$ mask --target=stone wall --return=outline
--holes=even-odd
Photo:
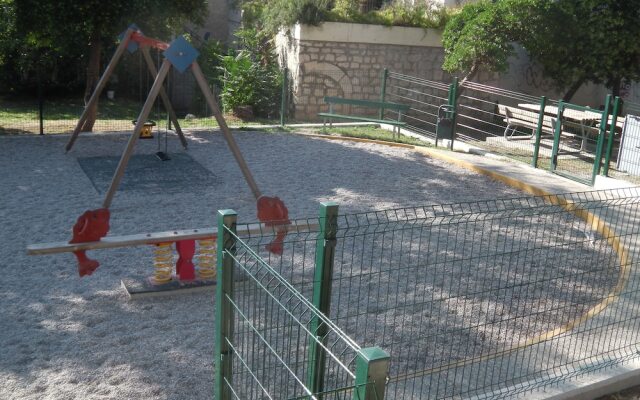
[[[290,71],[293,102],[291,109],[296,120],[305,121],[317,120],[317,113],[329,110],[323,102],[323,96],[335,96],[359,99],[380,100],[381,75],[384,68],[409,75],[439,80],[450,79],[441,69],[444,53],[442,48],[434,45],[440,42],[439,34],[433,33],[429,35],[424,30],[415,28],[396,28],[364,26],[372,31],[362,35],[341,31],[339,25],[355,25],[347,24],[324,23],[322,28],[313,28],[309,31],[282,33],[276,38],[282,64],[287,66]],[[358,115],[367,114],[375,115],[377,111],[362,109],[357,111]],[[353,112],[357,110],[350,108],[336,111]],[[391,37],[386,43],[381,32]],[[405,41],[407,45],[397,44]]]

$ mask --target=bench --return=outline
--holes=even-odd
[[[402,115],[411,108],[407,105],[390,102],[371,101],[358,99],[347,99],[338,97],[324,96],[324,102],[329,105],[329,113],[318,113],[317,115],[324,118],[323,130],[325,128],[328,118],[330,127],[332,126],[333,119],[343,119],[357,121],[392,125],[394,134],[397,127],[399,132],[400,127],[405,126],[407,123],[402,121]],[[397,112],[398,116],[397,120],[359,116],[355,115],[341,114],[334,112],[334,105],[346,105],[369,108],[380,110],[380,114],[383,114],[384,110],[389,110]]]
[[[526,128],[532,130],[531,136],[523,136],[517,138],[530,139],[534,137],[538,126],[539,114],[534,112],[515,107],[511,107],[503,105],[498,105],[498,111],[504,118],[504,120],[507,124],[504,134],[505,139],[511,140],[518,127]],[[543,132],[553,135],[555,130],[557,118],[545,115],[543,118],[542,129]]]

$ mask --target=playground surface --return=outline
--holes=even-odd
[[[27,244],[69,239],[75,218],[86,209],[98,207],[103,196],[83,170],[78,159],[119,156],[126,143],[127,135],[100,135],[81,135],[74,150],[65,156],[63,149],[67,137],[0,137],[5,156],[0,159],[3,206],[0,212],[4,227],[0,235],[5,244],[0,251],[4,264],[0,317],[4,321],[0,336],[4,355],[0,359],[0,399],[62,399],[134,398],[157,399],[211,399],[213,391],[214,291],[130,301],[120,286],[121,278],[143,278],[152,272],[152,251],[151,247],[124,248],[90,253],[103,264],[92,276],[79,279],[72,254],[38,257],[25,255]],[[337,201],[344,213],[401,206],[459,202],[522,195],[520,191],[486,177],[407,149],[355,142],[335,141],[285,134],[241,133],[234,134],[263,192],[283,198],[292,216],[316,216],[319,201]],[[135,176],[116,195],[112,208],[111,235],[215,226],[216,209],[235,208],[242,223],[256,221],[253,198],[220,133],[190,133],[188,157],[200,167],[187,171],[166,171],[177,187],[150,186],[145,178],[137,189]],[[156,141],[140,141],[135,152],[144,156],[157,152]],[[176,138],[169,138],[169,153],[183,153]],[[176,176],[193,175],[179,183]]]

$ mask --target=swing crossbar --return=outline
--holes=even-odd
[[[56,242],[32,244],[27,246],[27,255],[46,255],[80,251],[106,249],[125,247],[131,247],[181,241],[184,240],[213,240],[217,239],[217,228],[205,228],[203,229],[196,229],[180,230],[105,237],[100,241],[80,243]],[[315,224],[303,224],[299,225],[295,224],[278,226],[266,226],[263,224],[251,224],[237,231],[239,235],[263,234],[272,232],[274,234],[280,231],[292,232],[313,231],[318,229],[319,225]]]
[[[145,36],[139,32],[133,32],[130,37],[130,41],[131,40],[141,45],[147,46],[161,50],[166,50],[169,48],[169,44],[165,42]]]

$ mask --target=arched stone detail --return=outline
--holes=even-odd
[[[311,61],[306,63],[302,64],[301,69],[303,79],[308,75],[325,76],[335,82],[342,92],[340,95],[351,94],[353,90],[352,84],[350,79],[347,75],[344,70],[333,64],[324,62]]]

